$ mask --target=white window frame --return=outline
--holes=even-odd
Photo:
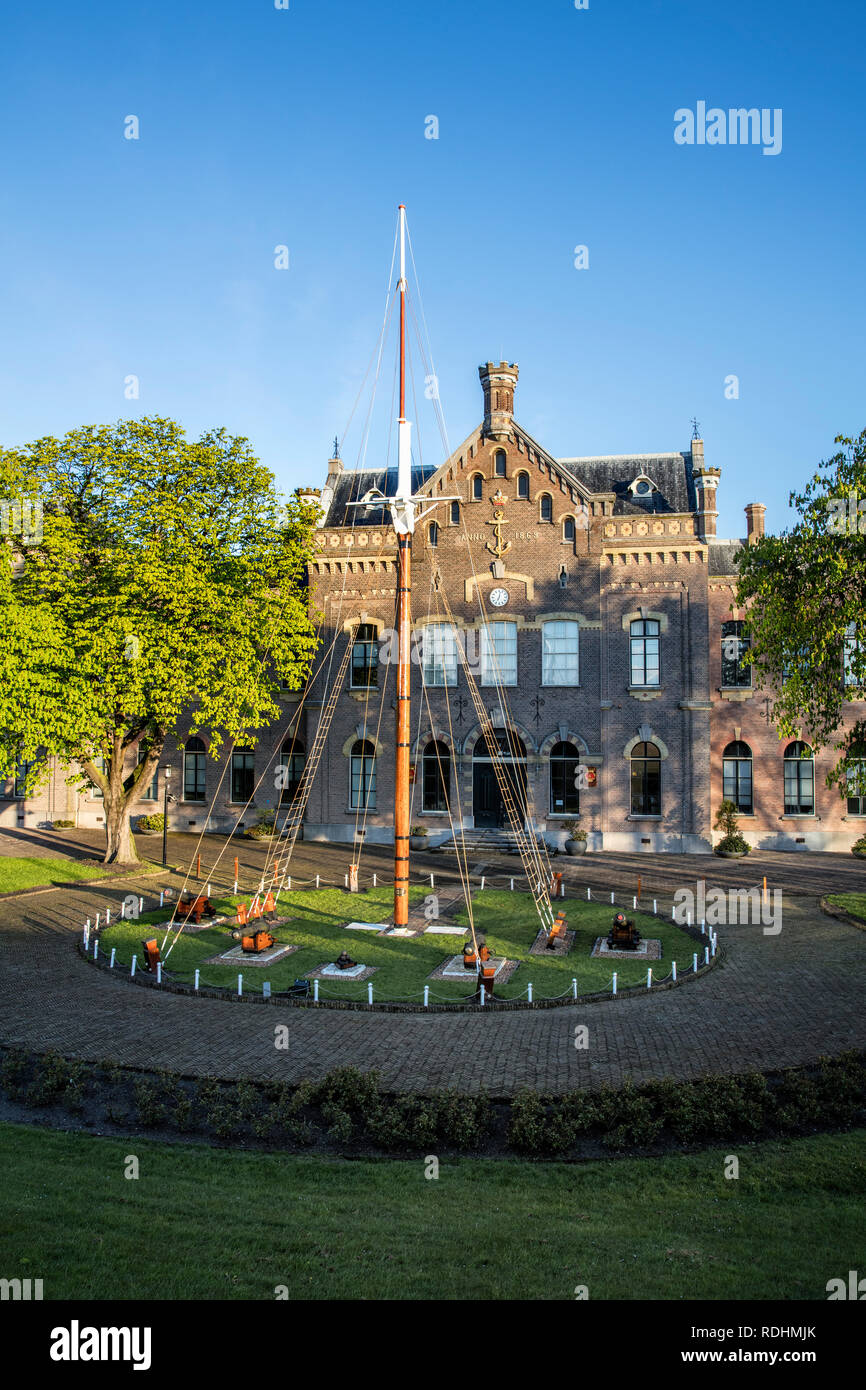
[[[542,686],[580,686],[579,673],[580,625],[575,619],[549,620],[542,624]]]

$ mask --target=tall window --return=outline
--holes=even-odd
[[[457,682],[457,646],[453,630],[450,624],[426,624],[423,630],[423,678],[426,685],[436,687],[455,686]]]
[[[376,630],[373,624],[360,624],[353,644],[351,664],[351,687],[362,689],[375,687],[378,683],[378,649],[376,641]]]
[[[506,476],[506,455],[504,450],[497,450],[494,457],[494,477],[503,478]]]
[[[553,686],[577,686],[579,682],[579,623],[572,621],[553,621],[542,624],[542,684]]]
[[[574,542],[576,533],[575,520],[573,517],[566,517],[563,522],[563,541],[572,543]]]
[[[844,665],[844,682],[846,686],[859,686],[864,684],[864,672],[866,672],[866,653],[858,635],[856,623],[850,623],[846,629],[844,641],[843,661]]]
[[[849,816],[866,816],[866,744],[860,743],[854,745],[848,752],[849,761],[853,762],[853,766],[849,767],[847,777],[848,786],[847,809]]]
[[[26,780],[30,770],[34,765],[34,761],[20,760],[16,765],[14,777],[13,793],[13,797],[17,799],[25,798],[25,790]]]
[[[185,744],[183,756],[183,800],[194,802],[205,802],[206,749],[203,741],[197,737],[191,737]]]
[[[450,523],[453,525],[460,525],[460,505],[459,501],[452,501],[450,505]]]
[[[231,800],[235,803],[246,803],[252,798],[254,787],[254,751],[249,748],[236,748],[232,753],[231,776]]]
[[[104,799],[102,790],[99,786],[92,784],[88,787],[88,800],[92,801],[96,800],[100,801]],[[104,776],[107,776],[108,770],[107,762],[105,758],[101,756],[93,760]]]
[[[487,686],[498,684],[509,686],[517,684],[517,625],[512,622],[494,622],[481,629],[481,651],[482,685]]]
[[[745,656],[750,646],[750,641],[744,634],[744,623],[738,620],[732,620],[722,623],[721,645],[722,665],[722,686],[747,688],[752,686],[752,667],[745,662]]]
[[[542,523],[552,523],[553,519],[553,504],[551,495],[546,493],[540,497],[539,512],[539,518]]]
[[[814,761],[811,749],[806,743],[798,741],[787,745],[784,756],[784,811],[786,815],[814,815]]]
[[[358,739],[352,746],[350,757],[350,807],[354,810],[365,810],[376,809],[376,763],[374,746],[370,741]]]
[[[630,625],[630,665],[632,686],[658,686],[660,682],[660,622],[654,619],[633,620]]]
[[[479,501],[483,500],[483,478],[481,474],[476,474],[472,476],[471,489],[471,496],[473,501]]]
[[[640,742],[634,748],[631,755],[631,815],[660,815],[660,751],[654,743]]]
[[[293,801],[299,788],[305,765],[305,754],[303,745],[300,741],[289,738],[284,741],[279,756],[280,775],[279,782],[281,803]]]
[[[448,810],[450,787],[450,756],[448,747],[440,741],[434,741],[427,744],[424,750],[422,760],[422,808],[424,812],[444,812]]]
[[[145,786],[140,795],[140,800],[147,801],[156,801],[158,798],[158,764],[150,783]],[[144,762],[147,755],[147,750],[140,744],[138,749],[137,758],[137,766],[139,766]]]
[[[430,523],[428,535],[429,537],[429,544],[432,549],[438,547],[439,539],[439,526],[437,522],[434,521]]]
[[[528,500],[530,495],[529,482],[529,475],[525,472],[520,472],[517,476],[517,497],[521,500]]]
[[[733,802],[740,813],[753,814],[752,750],[747,743],[736,741],[726,746],[723,753],[723,798]]]
[[[577,786],[577,773],[580,762],[578,751],[572,743],[559,742],[552,748],[550,756],[550,813],[556,815],[579,814],[579,792]]]

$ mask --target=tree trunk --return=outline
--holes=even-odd
[[[103,863],[132,864],[140,862],[131,828],[130,801],[124,794],[113,799],[110,794],[105,798],[106,826],[106,847]]]

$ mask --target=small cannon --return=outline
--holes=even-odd
[[[261,927],[247,934],[239,928],[233,929],[231,933],[232,939],[241,942],[242,952],[250,954],[258,954],[275,946],[275,937],[265,928]]]
[[[216,917],[216,911],[207,895],[199,895],[192,897],[180,896],[177,906],[178,913],[188,920],[190,917],[198,926],[203,916],[211,918]]]
[[[641,942],[641,935],[637,930],[633,921],[626,918],[622,912],[615,914],[610,932],[607,938],[607,944],[610,949],[637,950]]]
[[[340,970],[345,970],[354,968],[358,963],[351,959],[346,950],[342,950],[335,963]]]

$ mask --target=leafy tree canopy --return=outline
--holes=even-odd
[[[108,858],[135,857],[127,820],[140,792],[152,778],[168,733],[208,731],[209,751],[216,758],[225,739],[255,741],[256,730],[280,718],[279,681],[297,689],[304,681],[317,642],[307,605],[306,572],[314,521],[310,508],[276,493],[273,477],[255,458],[247,440],[214,429],[192,443],[174,421],[152,417],[78,429],[59,439],[46,437],[17,450],[0,450],[0,498],[42,503],[41,525],[15,534],[15,509],[6,508],[5,561],[0,566],[0,775],[9,775],[20,759],[43,759],[28,776],[28,791],[44,776],[46,755],[82,765],[87,779],[105,796]],[[124,775],[124,758],[133,747],[145,757],[136,773]]]

